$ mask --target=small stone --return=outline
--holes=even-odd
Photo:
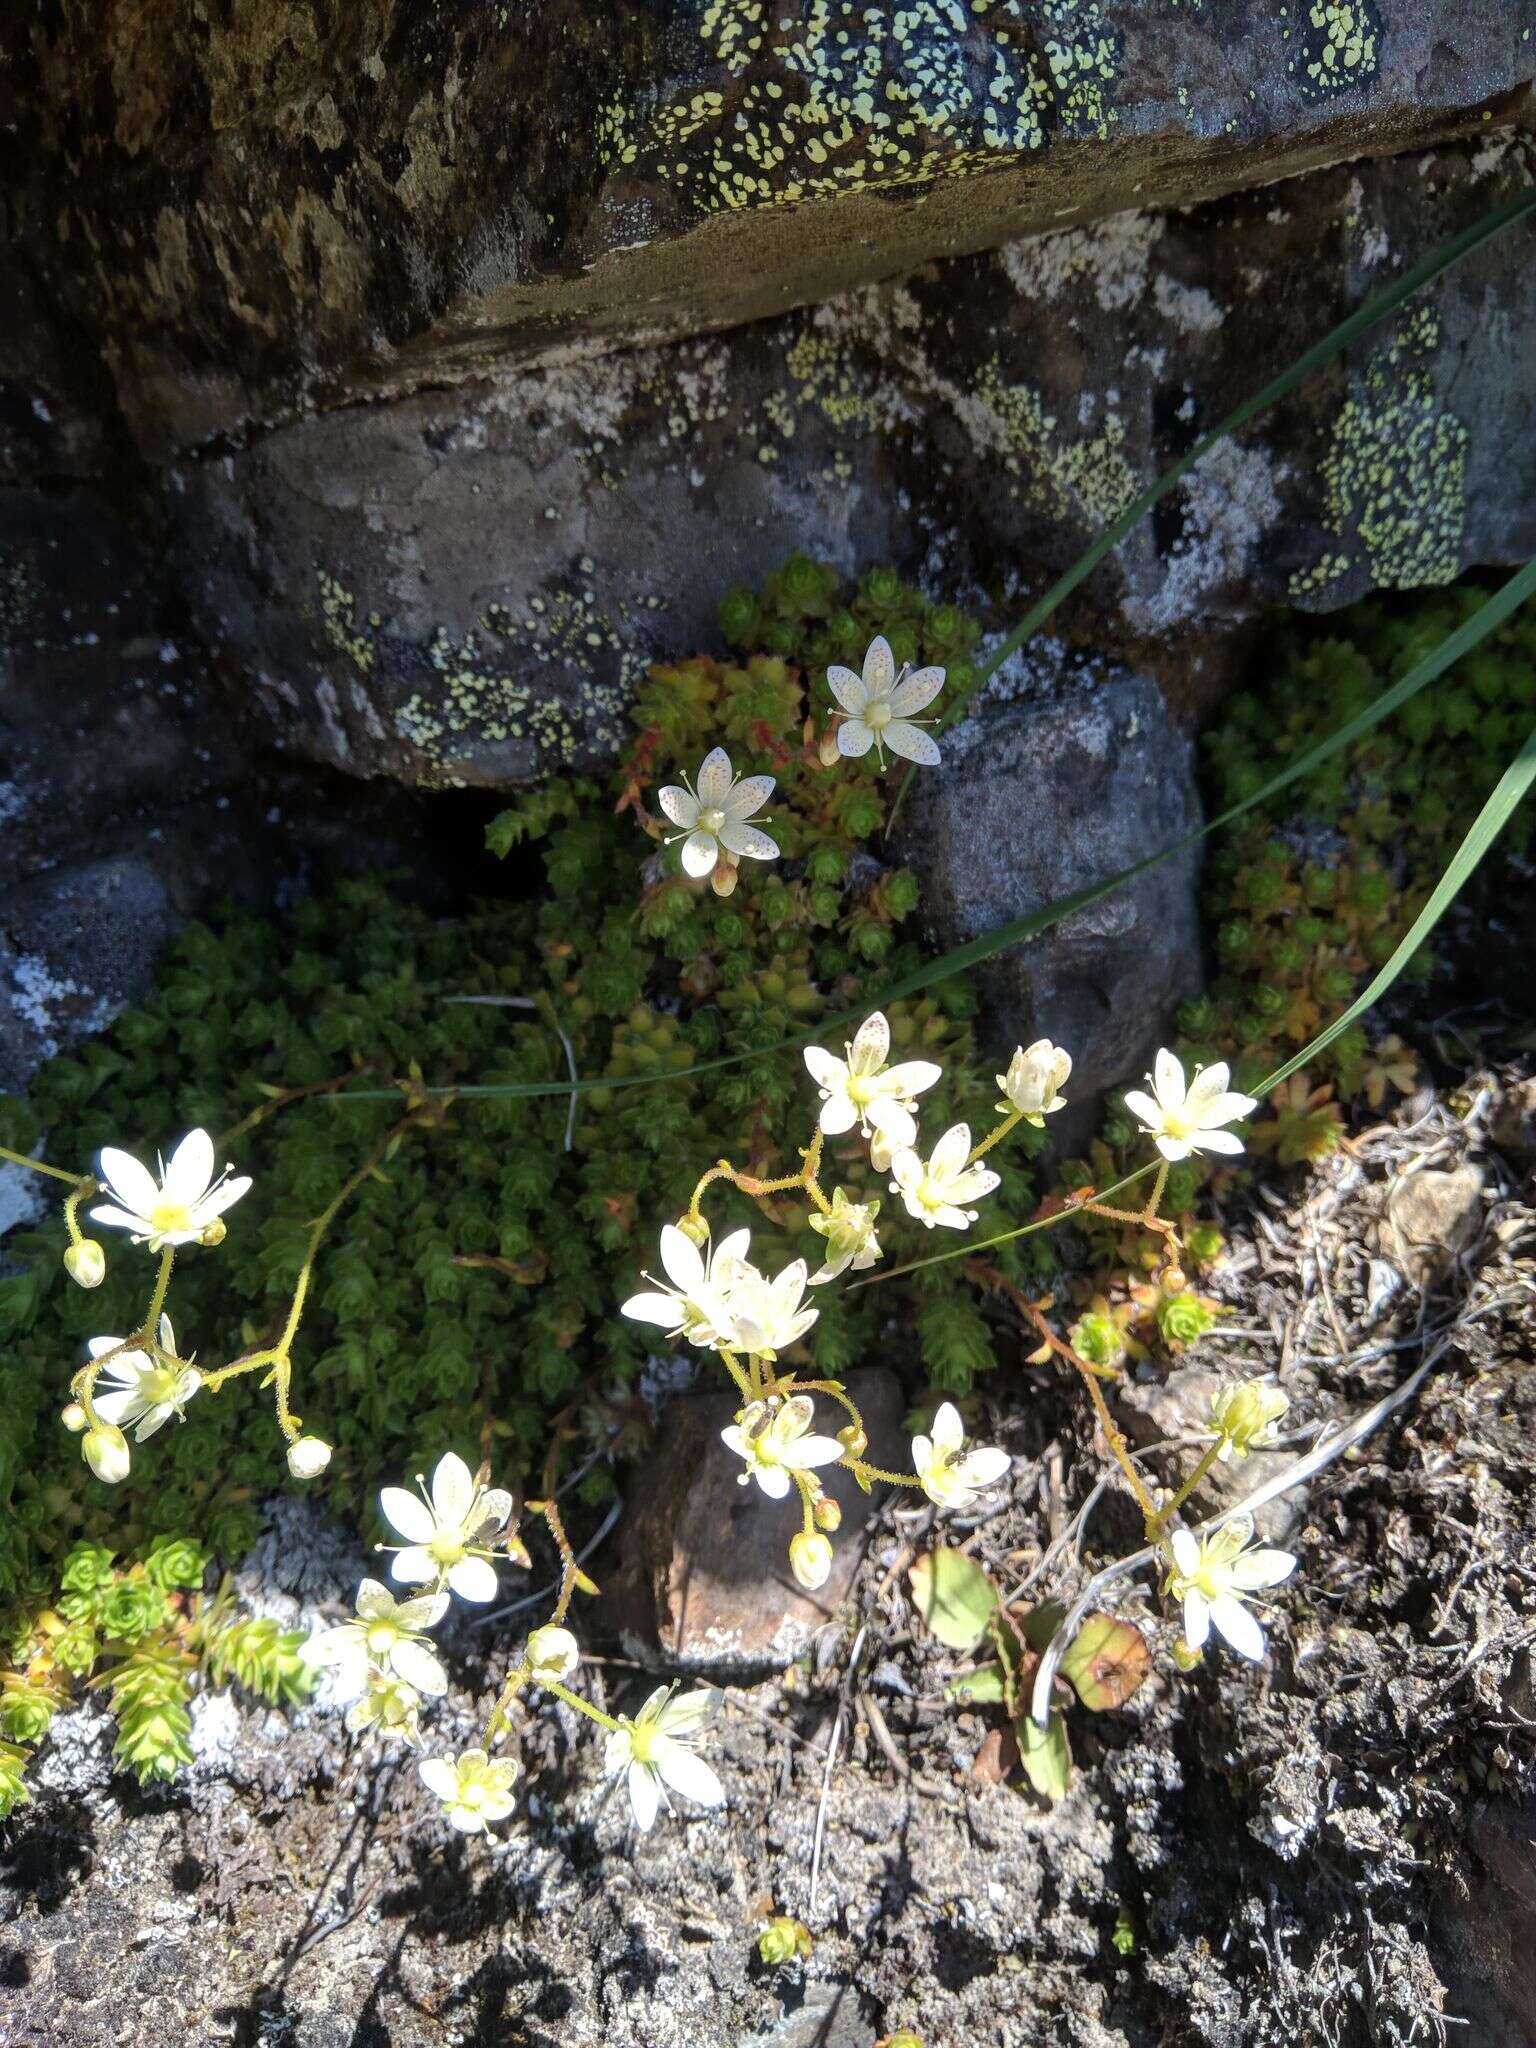
[[[1469,1163],[1451,1171],[1427,1169],[1400,1178],[1392,1185],[1386,1205],[1382,1244],[1398,1251],[1409,1278],[1420,1283],[1448,1264],[1474,1240],[1482,1219],[1485,1176],[1481,1168]]]

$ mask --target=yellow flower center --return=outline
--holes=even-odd
[[[402,1632],[397,1623],[387,1618],[376,1620],[370,1623],[366,1632],[366,1641],[369,1651],[376,1656],[384,1656],[394,1647]]]
[[[631,1750],[634,1760],[646,1765],[650,1764],[654,1755],[655,1729],[650,1723],[632,1724],[630,1731]]]
[[[440,1530],[434,1534],[427,1547],[434,1562],[442,1568],[449,1568],[461,1561],[465,1555],[466,1547],[462,1530]]]
[[[1192,1136],[1196,1127],[1193,1121],[1183,1110],[1175,1111],[1164,1110],[1161,1118],[1163,1134],[1178,1141],[1184,1141]]]
[[[875,700],[868,705],[862,715],[863,721],[871,730],[877,732],[888,726],[892,719],[893,713],[889,701],[882,698]]]
[[[717,836],[726,821],[724,811],[717,807],[701,809],[698,819],[698,828]]]
[[[172,1401],[177,1393],[178,1374],[165,1367],[154,1367],[141,1376],[139,1389],[142,1398],[153,1406]]]
[[[172,1203],[161,1200],[154,1205],[147,1219],[151,1226],[152,1234],[158,1237],[188,1231],[191,1227],[191,1211],[186,1205]]]
[[[486,1792],[484,1784],[476,1777],[461,1781],[458,1794],[460,1805],[473,1810],[479,1810],[484,1803]]]

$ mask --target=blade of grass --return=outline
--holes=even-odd
[[[1065,916],[1092,905],[1116,889],[1266,803],[1397,710],[1496,629],[1536,592],[1535,558],[1511,576],[1470,618],[1361,712],[1268,781],[1259,790],[1162,849],[1100,881],[993,930],[934,959],[855,1008],[822,1019],[813,1030],[760,1049],[723,1055],[660,1075],[594,1077],[547,1083],[468,1084],[425,1091],[439,1096],[532,1098],[652,1085],[702,1076],[744,1063],[802,1050],[839,1026],[958,974],[1005,948],[1035,936]],[[337,1090],[333,1101],[395,1100],[398,1089]]]
[[[1536,778],[1536,732],[1534,728],[1490,795],[1415,921],[1379,972],[1345,1011],[1304,1047],[1256,1085],[1261,1098],[1309,1062],[1388,992],[1460,891]],[[1047,1227],[1053,1219],[1042,1218],[980,1242],[967,1242],[950,1250],[850,1282],[850,1291],[957,1258],[973,1256]],[[1108,1201],[1150,1173],[1156,1162],[1150,1162],[1098,1193],[1097,1200]]]
[[[1047,590],[978,668],[977,685],[984,683],[1008,657],[1033,636],[1092,571],[1169,492],[1215,447],[1390,315],[1410,297],[1536,207],[1536,190],[1533,186],[1444,242],[1363,304],[1259,390],[1234,408],[1139,495]],[[909,766],[898,789],[884,832],[888,838],[916,771]],[[941,728],[953,721],[941,715]]]

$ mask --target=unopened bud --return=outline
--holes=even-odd
[[[830,768],[836,765],[840,757],[840,752],[835,729],[829,728],[820,741],[818,747],[818,759],[823,767]]]
[[[816,1524],[819,1529],[830,1533],[838,1531],[842,1518],[842,1513],[839,1503],[829,1495],[823,1494],[815,1501],[813,1512]]]
[[[721,859],[710,872],[711,887],[716,895],[723,898],[728,897],[734,893],[738,879],[738,870],[736,864]]]
[[[61,1420],[66,1429],[77,1434],[85,1429],[87,1419],[83,1406],[77,1401],[71,1401],[65,1405],[61,1413]]]
[[[526,1545],[519,1535],[514,1532],[507,1535],[504,1544],[504,1549],[509,1561],[523,1569],[531,1569],[531,1557]]]
[[[709,1240],[710,1230],[707,1220],[701,1215],[687,1213],[679,1218],[676,1226],[683,1235],[696,1246],[702,1247]]]
[[[82,1239],[66,1248],[63,1261],[68,1276],[84,1289],[93,1289],[100,1286],[105,1279],[107,1267],[105,1254],[100,1244],[91,1239]]]
[[[861,1426],[850,1423],[837,1432],[837,1438],[851,1457],[860,1458],[868,1447],[867,1435]]]
[[[127,1440],[122,1430],[109,1422],[88,1429],[82,1440],[82,1455],[96,1477],[105,1484],[118,1484],[128,1476],[131,1461]]]
[[[287,1453],[287,1462],[291,1475],[301,1479],[315,1478],[326,1469],[332,1457],[332,1447],[317,1437],[301,1436],[290,1444]]]
[[[214,1217],[209,1221],[200,1234],[199,1242],[206,1247],[216,1247],[224,1241],[227,1235],[227,1227],[222,1217]]]
[[[808,1591],[815,1591],[821,1588],[830,1576],[833,1559],[832,1547],[826,1536],[818,1532],[800,1530],[791,1540],[789,1547],[790,1564],[796,1581]]]
[[[573,1635],[562,1627],[550,1625],[535,1629],[528,1638],[524,1654],[532,1676],[539,1683],[560,1682],[574,1672],[579,1662],[579,1648]]]
[[[1188,1285],[1187,1274],[1176,1264],[1172,1264],[1165,1269],[1161,1277],[1161,1283],[1165,1292],[1173,1294],[1183,1291]]]
[[[1172,1648],[1172,1658],[1180,1671],[1189,1672],[1195,1670],[1204,1660],[1204,1651],[1190,1645],[1181,1634],[1174,1642]]]

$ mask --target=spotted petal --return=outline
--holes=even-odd
[[[722,806],[728,822],[739,822],[751,816],[768,802],[776,786],[776,779],[769,775],[744,777],[735,782]]]
[[[717,747],[708,754],[701,766],[696,781],[696,788],[701,806],[705,808],[723,808],[732,786],[733,780],[731,761],[725,749]]]
[[[893,753],[916,764],[931,766],[939,765],[941,758],[940,750],[932,736],[908,720],[895,718],[886,727],[883,735],[885,743]]]
[[[685,830],[691,830],[696,824],[700,808],[699,800],[688,789],[675,785],[661,786],[657,793],[659,805],[669,820]]]
[[[872,730],[860,720],[848,717],[838,726],[836,736],[837,744],[840,754],[848,758],[858,758],[868,753],[875,739]]]
[[[720,842],[736,856],[763,860],[777,859],[780,850],[776,842],[766,833],[749,825],[728,820],[722,827],[719,834]]]
[[[713,833],[699,830],[691,833],[683,843],[681,860],[684,871],[693,879],[700,879],[709,874],[717,862],[719,849],[716,837]]]
[[[863,682],[870,695],[882,694],[891,690],[896,674],[896,665],[889,642],[882,636],[877,636],[868,647],[863,665]]]
[[[868,701],[868,691],[862,677],[844,666],[835,665],[828,667],[827,680],[833,695],[844,711],[855,716],[863,711]]]
[[[928,706],[943,688],[947,672],[941,667],[926,667],[911,672],[898,683],[891,693],[891,709],[897,718],[911,718]]]

